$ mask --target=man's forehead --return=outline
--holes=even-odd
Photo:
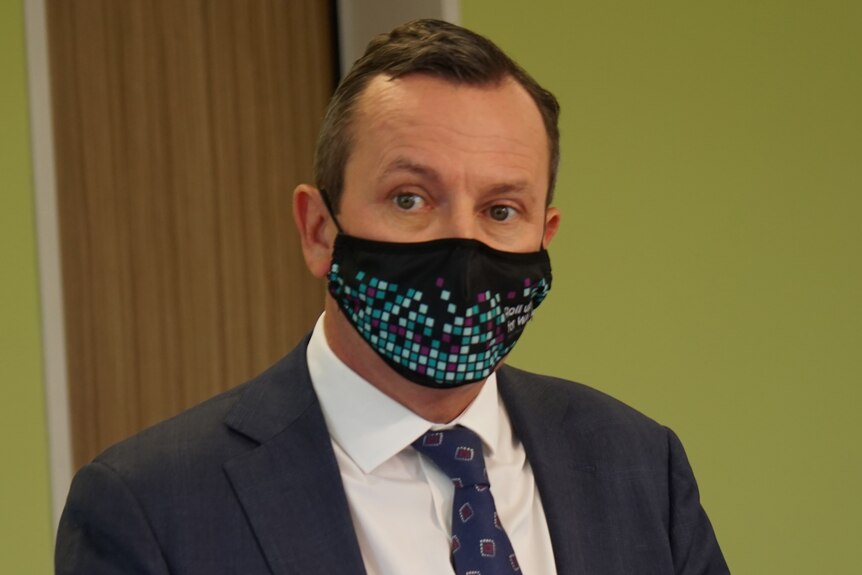
[[[357,129],[357,124],[365,124],[362,128],[369,128],[368,121],[384,121],[395,115],[404,116],[411,113],[419,119],[427,118],[441,101],[451,99],[449,109],[467,106],[472,108],[477,101],[505,94],[509,96],[505,99],[511,116],[522,118],[533,116],[534,128],[541,131],[544,136],[548,136],[539,108],[527,90],[513,77],[506,76],[499,80],[485,83],[467,83],[429,73],[418,72],[396,77],[380,73],[371,79],[359,95],[351,123],[353,143],[361,139],[363,130]],[[490,107],[491,112],[499,112],[495,107]]]

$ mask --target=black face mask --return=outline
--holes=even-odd
[[[496,250],[477,240],[452,238],[415,243],[392,243],[357,238],[340,233],[336,237],[328,279],[329,292],[358,333],[391,368],[410,381],[433,388],[450,388],[483,380],[489,376],[514,346],[534,312],[550,290],[551,270],[548,254],[542,247],[538,252],[518,253]],[[327,199],[327,206],[340,229]]]

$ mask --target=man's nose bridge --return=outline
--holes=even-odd
[[[449,236],[464,239],[478,239],[479,229],[479,221],[471,202],[466,198],[462,198],[461,200],[452,202],[451,212],[449,215]]]

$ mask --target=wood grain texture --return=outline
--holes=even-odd
[[[52,81],[74,461],[79,466],[112,443],[254,375],[290,349],[311,326],[322,308],[323,285],[307,273],[290,213],[291,191],[297,183],[311,180],[312,153],[319,125],[335,80],[332,6],[325,0],[76,0],[47,0]]]

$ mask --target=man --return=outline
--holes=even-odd
[[[56,555],[58,573],[416,574],[525,572],[529,575],[568,574],[728,573],[681,446],[673,433],[607,396],[580,385],[500,366],[551,285],[547,249],[561,218],[550,204],[559,156],[556,100],[489,41],[461,28],[439,21],[416,21],[374,39],[333,96],[316,151],[316,186],[301,185],[294,191],[294,214],[309,271],[330,282],[324,314],[311,335],[285,358],[257,378],[111,448],[77,474],[61,522]],[[449,459],[439,457],[439,446],[453,446]]]

